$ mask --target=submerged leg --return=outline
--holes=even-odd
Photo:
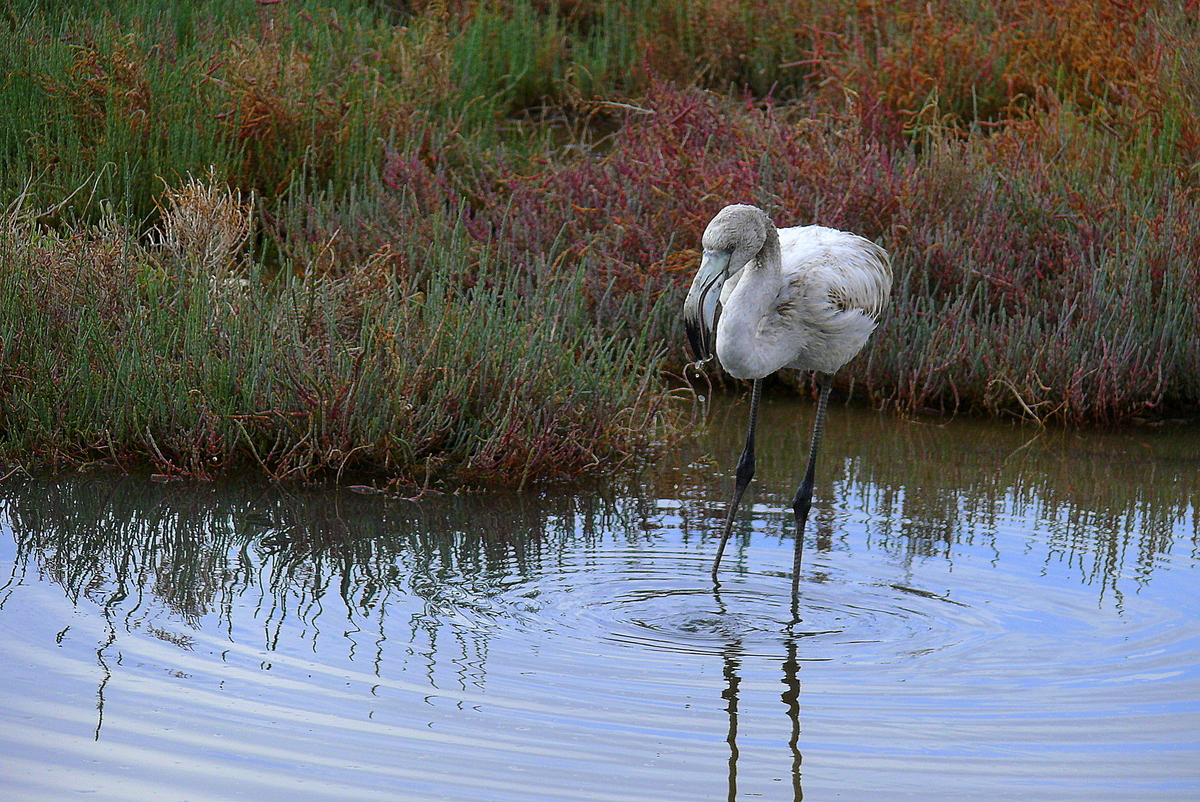
[[[737,466],[734,495],[728,507],[722,537],[719,544],[711,571],[713,579],[715,580],[726,544],[730,536],[735,515],[741,499],[754,474],[755,466],[755,435],[761,392],[761,379],[755,379],[752,386],[751,404],[746,442]]]
[[[820,386],[817,410],[814,425],[808,462],[804,479],[793,500],[793,510],[797,524],[792,582],[793,605],[795,605],[799,582],[805,528],[812,501],[815,467],[820,440],[823,432],[825,414],[832,381],[832,374],[818,374]]]

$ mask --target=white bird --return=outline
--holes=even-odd
[[[887,252],[869,240],[851,233],[814,225],[777,229],[766,214],[752,205],[728,205],[711,220],[704,233],[702,262],[685,301],[683,318],[691,350],[701,363],[715,355],[726,372],[737,378],[753,380],[746,444],[737,467],[735,489],[711,572],[715,579],[738,505],[754,473],[754,440],[763,378],[783,368],[816,371],[820,390],[806,474],[792,502],[797,525],[793,594],[797,587],[804,531],[811,503],[815,465],[833,373],[858,354],[876,327],[889,300],[893,273]]]

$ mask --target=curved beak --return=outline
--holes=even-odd
[[[720,310],[720,297],[723,284],[727,280],[731,256],[728,252],[705,251],[698,270],[684,304],[683,320],[690,348],[697,360],[702,362],[712,357],[715,352],[715,332]]]

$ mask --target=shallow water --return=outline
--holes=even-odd
[[[799,622],[791,614],[792,523],[785,511],[802,466],[812,406],[769,397],[761,425],[758,472],[716,586],[707,573],[742,436],[744,402],[712,410],[712,426],[620,498],[596,494],[429,498],[415,502],[342,492],[289,492],[251,484],[163,485],[136,478],[9,479],[0,491],[0,799],[197,800],[564,800],[1197,799],[1200,795],[1200,609],[1196,589],[1200,536],[1200,432],[1184,429],[1083,435],[968,422],[933,425],[833,407],[800,581]]]

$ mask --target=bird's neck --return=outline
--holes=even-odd
[[[769,225],[766,230],[766,236],[763,244],[759,252],[753,261],[755,271],[763,271],[768,275],[777,275],[781,273],[782,267],[781,247],[777,229],[773,225]]]
[[[743,316],[742,324],[750,330],[758,325],[759,320],[769,314],[782,280],[781,244],[775,226],[768,226],[763,244],[758,252],[748,264],[734,291],[738,298],[736,302],[733,297],[729,298],[722,313],[722,320]]]

